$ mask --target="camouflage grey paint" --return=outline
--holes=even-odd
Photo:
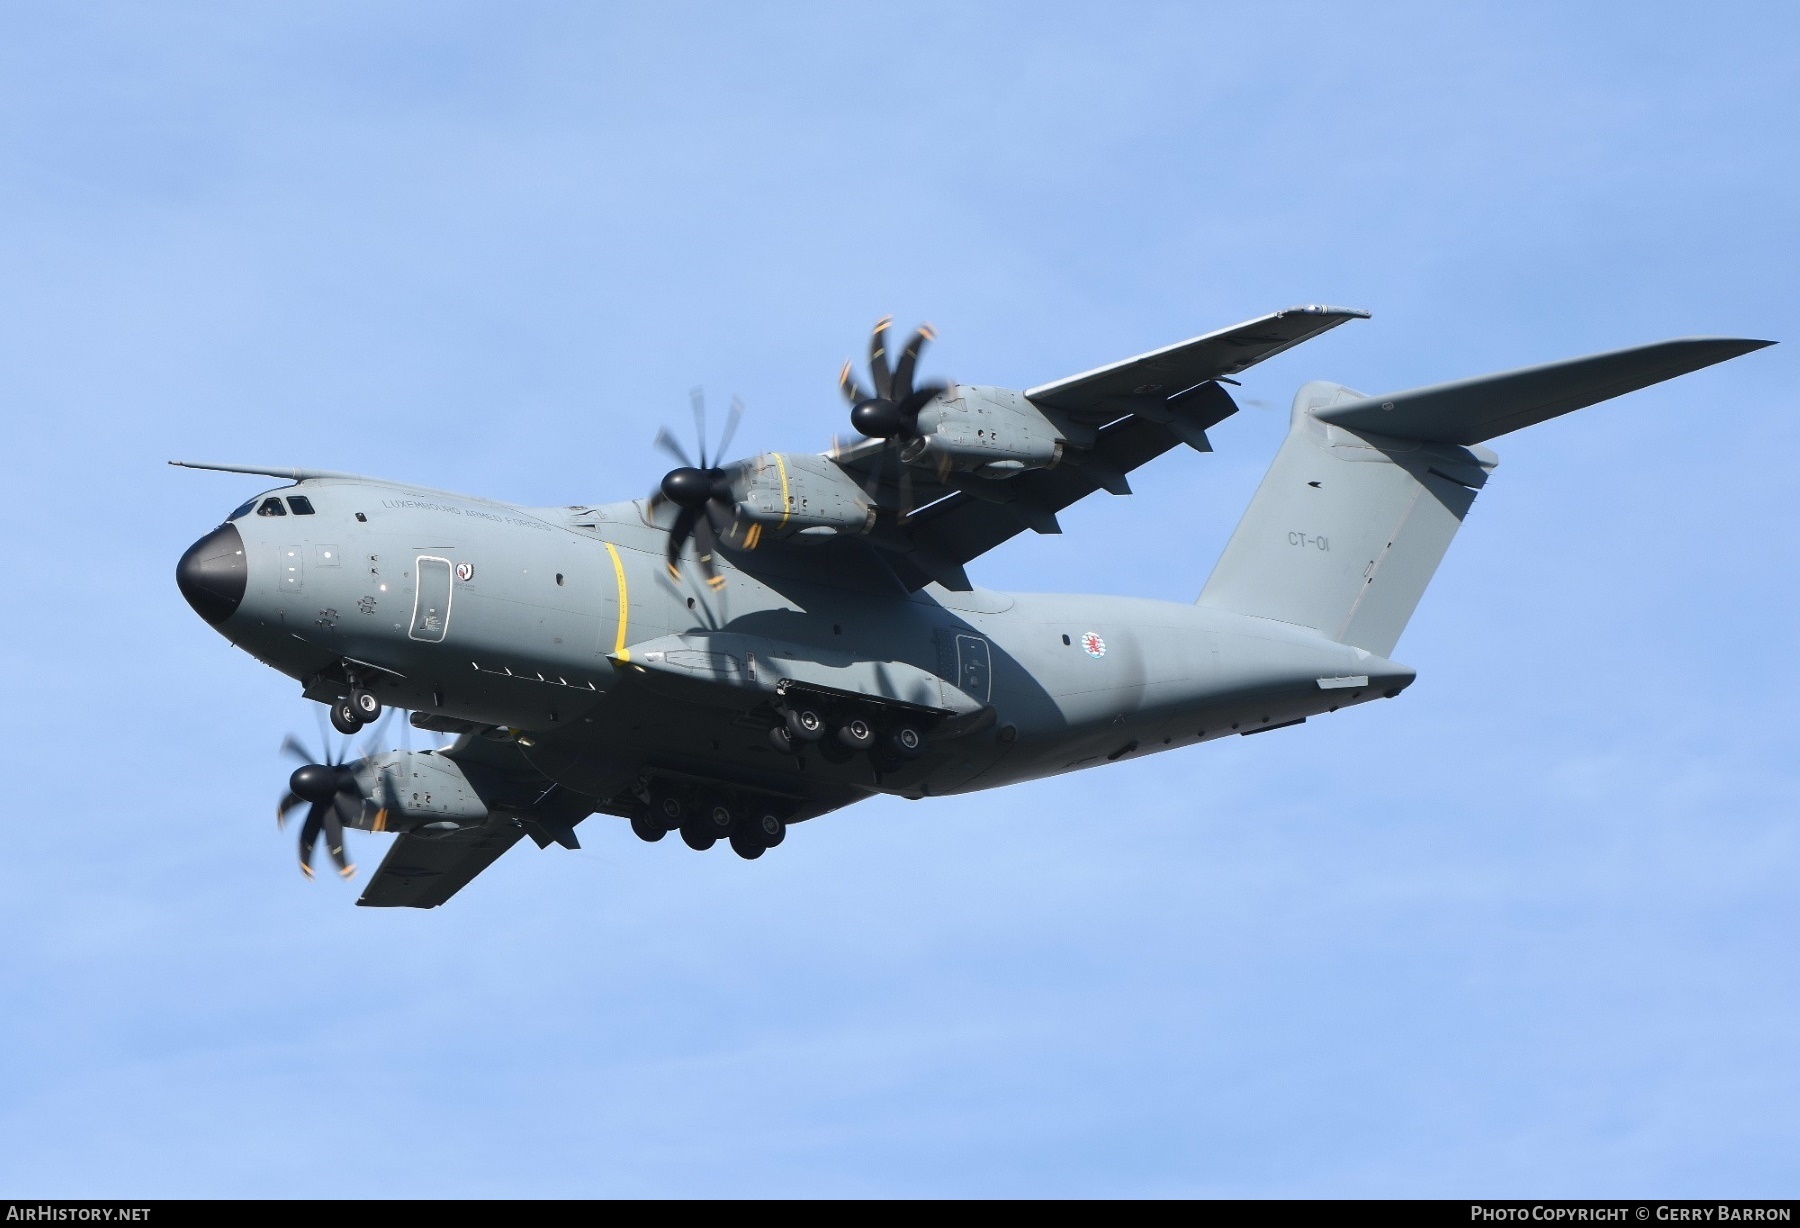
[[[1388,657],[1455,531],[1498,461],[1481,438],[1744,352],[1766,343],[1698,338],[1373,399],[1321,382],[1300,389],[1288,438],[1196,605],[1103,596],[948,591],[935,584],[910,592],[854,532],[724,553],[719,591],[665,568],[666,525],[647,522],[644,503],[539,509],[345,475],[308,475],[277,493],[306,495],[314,516],[238,516],[247,573],[242,601],[217,629],[320,700],[342,694],[351,674],[428,727],[505,738],[521,770],[404,758],[366,762],[362,772],[439,779],[435,789],[369,787],[388,829],[421,831],[426,823],[484,823],[487,813],[546,814],[540,844],[592,809],[630,815],[656,779],[780,806],[787,819],[803,820],[877,793],[917,798],[975,791],[1271,728],[1401,693],[1415,673]],[[778,753],[768,739],[774,708],[792,687],[815,689],[845,708],[928,713],[935,725],[926,755],[903,764]],[[986,413],[1024,415],[1032,409],[1020,395],[980,390]],[[817,514],[853,531],[864,510],[849,496]],[[555,817],[542,804],[551,781],[564,791]],[[1051,461],[1023,448],[1009,460]]]

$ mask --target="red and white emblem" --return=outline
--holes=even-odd
[[[459,579],[463,581],[467,581],[471,580],[474,573],[474,569],[472,563],[464,561],[457,564],[456,569],[456,574]]]
[[[1103,657],[1106,651],[1106,645],[1104,639],[1096,632],[1090,631],[1083,634],[1080,641],[1082,649],[1090,656],[1097,659]]]

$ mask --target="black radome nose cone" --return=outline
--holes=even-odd
[[[176,568],[177,584],[184,597],[197,613],[211,625],[220,626],[237,610],[245,594],[247,581],[247,563],[242,539],[235,525],[227,522],[199,540],[183,554]]]

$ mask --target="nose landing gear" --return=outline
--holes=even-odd
[[[365,725],[375,722],[382,714],[382,703],[371,691],[358,686],[351,691],[348,702],[355,712],[359,721]]]
[[[383,705],[369,684],[369,677],[360,667],[345,662],[338,686],[348,682],[348,692],[330,703],[330,718],[332,726],[341,734],[352,737],[363,728],[377,721],[383,713]]]

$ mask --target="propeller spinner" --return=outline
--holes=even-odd
[[[709,464],[706,440],[706,412],[702,391],[695,389],[692,396],[699,451],[697,465],[665,427],[659,433],[655,443],[681,463],[666,474],[648,504],[652,515],[667,503],[678,509],[669,533],[667,564],[673,577],[680,578],[680,557],[688,541],[692,538],[698,563],[708,585],[716,590],[724,585],[726,579],[718,573],[713,557],[720,539],[728,533],[738,513],[733,486],[739,467]],[[735,398],[715,455],[722,456],[729,446],[744,412],[742,402]]]

